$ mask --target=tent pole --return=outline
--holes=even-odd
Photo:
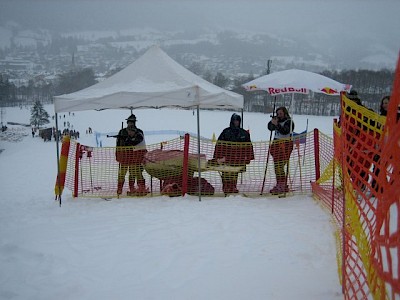
[[[241,127],[243,130],[244,126],[244,120],[243,116],[244,118],[243,107],[241,110]],[[240,182],[242,185],[243,181],[243,173],[241,173],[243,172],[239,173],[240,177]]]
[[[62,202],[61,197],[61,187],[60,168],[60,160],[59,147],[58,122],[58,115],[59,114],[55,113],[55,120],[56,130],[55,134],[56,142],[56,147],[57,165],[57,183],[59,191],[58,199],[59,201],[59,206],[61,207]],[[55,200],[57,200],[57,195],[56,198]]]
[[[198,146],[198,193],[199,201],[201,201],[201,168],[200,149],[200,124],[199,115],[200,111],[199,109],[199,105],[197,105],[197,132],[198,138],[197,136]],[[196,97],[198,97],[198,86],[196,92]]]

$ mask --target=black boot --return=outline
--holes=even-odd
[[[145,180],[143,179],[139,179],[138,182],[138,189],[136,191],[137,196],[144,196],[148,194],[149,193],[149,189],[147,188],[146,188],[145,184]]]

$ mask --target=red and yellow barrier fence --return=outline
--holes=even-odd
[[[345,299],[400,299],[400,151],[400,63],[399,61],[388,110],[387,119],[347,98],[343,93],[341,97],[341,111],[340,121],[334,124],[334,157],[319,180],[312,184],[314,194],[332,213],[334,223],[337,227],[338,257],[338,269]]]
[[[66,177],[67,166],[69,150],[70,150],[70,137],[68,136],[64,136],[63,138],[61,152],[59,163],[59,173],[56,179],[55,187],[54,189],[56,197],[61,196],[63,191]]]
[[[214,157],[216,145],[212,140],[204,139],[200,140],[200,161],[198,159],[198,148],[197,137],[187,136],[164,142],[160,144],[147,145],[141,168],[132,169],[132,174],[141,170],[146,187],[149,191],[148,196],[155,196],[164,194],[162,189],[168,184],[178,183],[179,191],[176,195],[188,194],[197,196],[198,190],[198,167],[200,162],[201,176],[200,189],[205,189],[204,195],[225,196],[222,178],[228,178],[232,172],[237,174],[237,188],[241,194],[252,197],[259,197],[262,188],[264,173],[266,177],[263,196],[268,196],[270,191],[276,184],[273,158],[266,165],[269,142],[255,142],[248,144],[221,143],[224,149],[230,149],[235,155],[225,154],[244,162],[237,165],[217,164]],[[121,170],[121,163],[116,160],[116,147],[87,147],[72,140],[69,151],[65,186],[72,191],[74,197],[127,197],[132,186],[137,187],[137,182],[131,182],[136,178],[129,178],[129,169],[124,178],[118,178]],[[316,130],[296,137],[289,161],[289,175],[287,181],[289,189],[288,195],[312,193],[310,182],[316,180],[316,164],[320,170],[324,170],[333,154],[332,146],[327,147],[328,150],[313,146],[316,139],[332,143],[332,139]],[[249,159],[248,155],[249,145],[254,149],[254,159]],[[134,155],[135,151],[141,149],[132,147],[125,155]],[[117,195],[118,187],[118,182],[123,182],[121,194]]]

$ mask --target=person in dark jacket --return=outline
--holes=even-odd
[[[219,164],[223,164],[228,166],[243,167],[241,171],[242,173],[245,169],[247,164],[249,164],[251,160],[254,160],[254,154],[253,147],[251,142],[250,135],[247,131],[240,127],[241,123],[241,117],[235,113],[231,117],[230,126],[224,129],[218,138],[214,153],[214,158],[213,160]],[[233,193],[238,193],[237,182],[239,172],[221,172],[221,176],[223,187],[223,191],[225,195]]]
[[[387,112],[389,104],[390,98],[390,96],[385,96],[381,99],[380,106],[380,115],[383,116],[387,116]],[[377,153],[374,155],[373,159],[374,163],[374,167],[373,171],[376,177],[378,177],[380,173],[380,170],[376,165],[380,159],[380,149],[377,149]],[[376,180],[374,176],[371,183],[372,188],[376,190],[378,193],[379,187],[379,185],[378,185]],[[381,125],[377,126],[379,127],[383,126]]]
[[[271,121],[268,124],[268,129],[271,131],[275,131],[274,139],[270,147],[270,152],[274,162],[274,168],[276,179],[276,186],[271,189],[270,193],[274,194],[278,194],[288,192],[289,190],[287,183],[288,175],[285,170],[285,167],[288,165],[291,153],[293,149],[293,141],[291,136],[293,132],[294,128],[294,124],[292,120],[289,115],[288,110],[284,107],[279,107],[276,111],[276,116],[272,117]]]
[[[390,96],[386,96],[381,99],[380,110],[380,115],[385,116],[387,116],[387,112],[390,99]]]
[[[136,127],[136,116],[133,114],[127,118],[127,127],[120,130],[117,136],[116,159],[119,163],[118,182],[117,193],[119,196],[122,192],[126,174],[129,170],[129,190],[127,193],[128,196],[144,196],[149,192],[145,185],[145,180],[142,173],[144,169],[142,162],[145,154],[147,153],[143,131]],[[137,188],[135,188],[135,179],[137,183]]]

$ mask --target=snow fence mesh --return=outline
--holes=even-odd
[[[340,121],[334,124],[334,157],[318,181],[312,184],[314,194],[329,211],[336,226],[338,269],[345,299],[400,299],[400,267],[399,263],[400,249],[400,91],[400,68],[398,64],[389,106],[387,118],[376,113],[348,99],[345,94],[341,94],[341,112]]]
[[[134,165],[141,164],[143,177],[148,193],[144,194],[129,193],[133,189],[138,190],[138,178],[129,178],[129,169],[125,177],[121,194],[117,194],[119,172],[123,164],[116,160],[117,147],[91,147],[79,144],[76,140],[71,139],[66,174],[65,187],[71,191],[74,197],[98,197],[105,198],[139,196],[143,197],[158,196],[164,194],[175,196],[182,195],[182,185],[186,185],[186,194],[198,195],[199,163],[201,172],[201,190],[203,196],[225,196],[221,176],[238,173],[236,183],[239,194],[251,197],[270,196],[270,191],[276,184],[273,159],[268,153],[270,145],[269,141],[246,143],[234,143],[224,142],[220,143],[233,153],[241,163],[219,164],[214,157],[216,141],[211,139],[200,139],[200,162],[198,154],[198,138],[188,135],[160,143],[147,145],[143,160],[139,161],[134,152],[144,150],[140,147],[123,147],[122,151],[126,151],[125,159]],[[311,181],[316,181],[316,161],[321,164],[320,168],[325,168],[329,163],[333,154],[332,138],[325,136],[317,131],[297,135],[292,142],[294,146],[289,161],[289,175],[286,180],[289,188],[287,195],[300,194],[311,194]],[[325,149],[319,150],[314,147],[315,134],[328,145]],[[179,186],[177,193],[165,193],[165,187],[175,183]],[[250,146],[254,152],[254,160],[248,160],[246,156]]]

